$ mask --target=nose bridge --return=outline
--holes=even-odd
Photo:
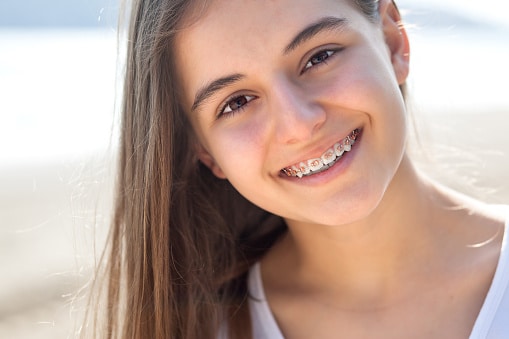
[[[317,103],[313,97],[312,93],[307,92],[301,87],[283,76],[273,83],[272,92],[272,110],[271,114],[274,118],[276,139],[282,143],[294,143],[311,138],[316,131],[322,126],[326,119],[326,114],[322,107]]]

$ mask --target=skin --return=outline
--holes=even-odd
[[[405,151],[407,133],[405,105],[398,86],[405,82],[409,69],[409,45],[405,30],[398,23],[399,15],[389,0],[380,0],[380,21],[373,24],[347,2],[338,0],[289,0],[267,1],[215,0],[190,21],[178,36],[176,44],[177,64],[183,89],[182,100],[198,138],[196,150],[199,158],[217,176],[228,180],[249,200],[267,210],[284,218],[289,228],[288,234],[270,250],[261,263],[264,288],[272,310],[285,338],[337,338],[339,333],[348,338],[468,338],[487,292],[496,267],[503,233],[503,219],[490,212],[488,207],[439,186],[416,172]],[[362,135],[351,152],[333,167],[321,174],[300,179],[283,176],[280,170],[301,161],[318,157],[336,142],[343,139],[355,128],[362,129]],[[340,19],[346,24],[314,34],[288,48],[301,31],[326,17]],[[212,92],[197,107],[196,100],[213,81],[226,78],[227,84]]]

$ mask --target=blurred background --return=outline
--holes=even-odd
[[[79,289],[85,289],[90,278],[95,259],[99,256],[106,230],[111,201],[111,173],[116,82],[118,0],[0,0],[0,338],[74,338],[79,328],[85,305]]]
[[[0,338],[72,338],[79,329],[84,304],[77,294],[80,288],[85,289],[103,245],[108,226],[113,181],[117,118],[115,104],[117,87],[117,0],[0,0]],[[410,143],[410,149],[425,171],[455,188],[493,203],[509,203],[509,65],[509,25],[505,17],[509,4],[494,0],[475,1],[471,0],[397,1],[409,28],[412,50],[411,55],[410,100],[416,141]]]

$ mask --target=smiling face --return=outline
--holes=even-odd
[[[398,170],[404,151],[406,130],[404,102],[398,86],[404,82],[408,71],[408,47],[405,33],[397,25],[397,12],[389,1],[380,0],[380,22],[372,23],[346,0],[279,0],[273,1],[213,0],[202,14],[177,36],[176,47],[177,67],[183,88],[183,103],[200,142],[199,158],[219,177],[226,178],[247,199],[266,210],[283,217],[288,221],[334,225],[352,222],[369,214],[379,203]]]

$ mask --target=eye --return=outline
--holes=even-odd
[[[330,57],[334,55],[337,51],[333,50],[322,50],[311,57],[305,65],[302,73],[313,67],[318,64],[325,63]]]
[[[236,113],[243,109],[244,109],[245,104],[246,105],[254,99],[255,99],[255,96],[245,95],[239,95],[229,99],[228,99],[219,112],[218,118],[224,115],[228,115]]]

